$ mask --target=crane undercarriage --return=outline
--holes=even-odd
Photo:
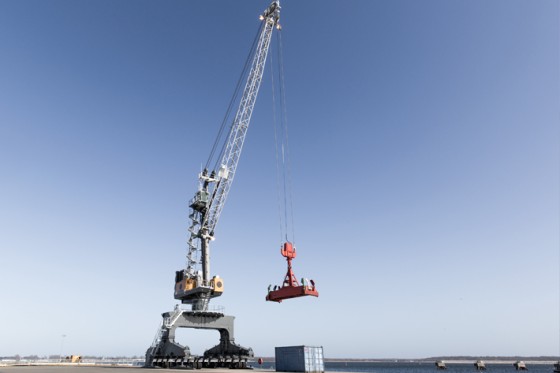
[[[146,353],[146,366],[150,367],[199,369],[204,368],[247,368],[247,360],[254,357],[253,350],[239,345],[234,342],[234,317],[225,315],[220,312],[213,312],[205,311],[199,312],[183,310],[177,306],[174,311],[162,314],[163,322],[153,343]],[[177,328],[190,328],[219,330],[220,340],[219,344],[205,351],[202,356],[192,355],[188,346],[183,346],[175,341],[175,333]]]

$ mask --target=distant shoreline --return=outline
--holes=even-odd
[[[329,359],[325,358],[324,362],[333,362],[342,363],[346,362],[359,363],[393,363],[397,364],[408,363],[434,363],[441,360],[448,364],[470,364],[479,360],[481,360],[488,364],[512,364],[518,361],[522,361],[528,364],[553,364],[560,360],[560,358],[549,360],[534,360],[521,358],[517,359],[509,359],[497,360],[480,358],[464,359],[454,359],[450,358],[440,359]],[[268,361],[275,361],[273,359]]]
[[[434,357],[410,359],[404,358],[393,359],[389,358],[378,359],[372,358],[324,358],[324,362],[345,363],[345,362],[352,363],[434,363],[437,361],[443,361],[449,364],[469,364],[481,360],[489,364],[512,364],[518,361],[522,361],[528,364],[553,364],[560,361],[560,357],[550,356],[480,356],[442,356],[440,357]],[[262,357],[263,361],[268,362],[274,362],[274,357]]]
[[[560,357],[550,356],[511,356],[507,357],[489,356],[442,356],[440,357],[434,357],[415,359],[407,359],[401,358],[397,359],[351,358],[324,358],[324,363],[347,363],[358,364],[362,363],[367,364],[377,363],[384,364],[433,364],[437,361],[442,361],[446,364],[450,365],[459,364],[472,364],[479,360],[487,364],[511,365],[518,361],[522,361],[529,365],[553,365],[560,360]],[[72,363],[61,363],[56,359],[25,359],[27,358],[16,359],[6,356],[4,357],[0,356],[0,366],[13,365],[63,365],[65,366],[72,365]],[[83,356],[83,362],[77,365],[85,366],[89,364],[98,364],[100,363],[109,365],[113,364],[132,363],[137,363],[144,360],[138,357],[128,358],[124,357],[116,358],[99,358],[92,356]],[[274,357],[261,357],[263,362],[272,363],[276,362]],[[257,355],[253,360],[256,362],[259,358]]]

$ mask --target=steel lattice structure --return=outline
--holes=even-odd
[[[234,122],[227,143],[226,150],[220,163],[220,168],[218,172],[218,180],[215,187],[206,218],[202,226],[212,236],[216,226],[227,197],[230,188],[232,184],[254,107],[261,82],[273,30],[276,22],[272,16],[267,19],[258,42],[257,48],[254,60]]]
[[[190,203],[191,208],[188,247],[186,268],[183,272],[184,276],[179,273],[176,279],[176,284],[185,279],[193,279],[194,287],[185,291],[187,287],[183,281],[180,286],[183,290],[178,290],[176,285],[175,297],[186,303],[191,303],[199,309],[207,309],[209,298],[220,295],[214,291],[215,287],[211,284],[209,244],[214,238],[214,232],[225,203],[234,178],[262,79],[274,28],[279,28],[280,6],[278,0],[272,2],[260,17],[263,23],[255,48],[251,66],[243,92],[225,144],[223,154],[218,164],[218,169],[211,172],[205,169],[199,176],[200,185],[199,189]],[[199,262],[202,270],[198,271]]]

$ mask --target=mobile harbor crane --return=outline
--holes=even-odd
[[[155,367],[189,367],[193,368],[216,367],[245,368],[248,360],[254,356],[251,348],[242,347],[234,342],[233,329],[234,317],[209,309],[209,300],[219,296],[224,292],[224,281],[219,277],[210,275],[210,242],[214,240],[215,229],[232,184],[261,82],[273,31],[276,27],[280,31],[280,7],[279,0],[274,0],[259,17],[262,22],[239,83],[205,168],[199,175],[199,187],[190,203],[190,221],[186,269],[176,271],[174,297],[182,303],[191,305],[191,310],[184,310],[178,304],[172,312],[162,313],[163,321],[152,344],[146,352],[146,366]],[[282,255],[286,257],[288,262],[288,272],[282,286],[269,291],[266,300],[280,302],[285,299],[308,295],[319,296],[312,281],[303,280],[300,286],[291,268],[291,261],[295,256],[295,247],[289,242],[285,242],[281,250]],[[175,341],[175,332],[177,327],[182,328],[209,329],[218,330],[220,334],[220,343],[200,356],[191,355],[188,347],[181,345]],[[241,86],[241,80],[247,74],[247,79],[227,140],[223,145],[214,169],[210,172],[208,168],[216,150],[233,104]]]

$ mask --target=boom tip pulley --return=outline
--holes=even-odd
[[[279,22],[280,16],[280,9],[281,9],[279,0],[274,0],[269,6],[259,17],[260,20],[263,21],[266,19],[275,24],[277,29],[281,31],[281,26]]]

